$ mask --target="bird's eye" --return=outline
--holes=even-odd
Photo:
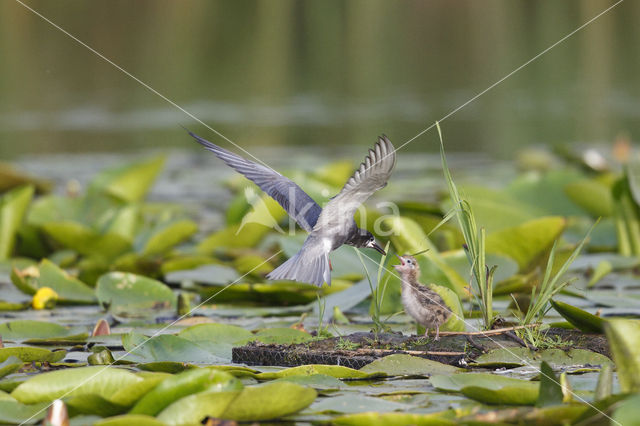
[[[405,261],[409,264],[413,263],[410,261],[412,260],[410,260]]]

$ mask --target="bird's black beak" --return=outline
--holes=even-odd
[[[379,246],[375,240],[366,245],[366,247],[375,249],[377,251],[383,255],[386,255],[386,252],[380,245]]]

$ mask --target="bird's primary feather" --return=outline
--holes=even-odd
[[[313,229],[322,210],[320,206],[294,182],[275,171],[265,166],[245,159],[204,139],[193,133],[188,133],[208,150],[212,152],[228,165],[255,183],[264,191],[281,205],[294,220],[304,229],[309,232]]]

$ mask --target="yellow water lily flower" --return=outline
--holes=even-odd
[[[32,300],[32,307],[37,310],[46,309],[51,309],[55,306],[57,301],[59,297],[57,293],[52,289],[48,287],[43,287],[38,289]]]

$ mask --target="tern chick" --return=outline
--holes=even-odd
[[[290,280],[314,284],[320,286],[324,283],[331,284],[329,253],[345,244],[360,248],[373,248],[381,253],[386,254],[370,232],[357,226],[354,217],[357,208],[375,192],[385,187],[394,167],[396,159],[395,150],[388,138],[383,135],[369,152],[364,161],[348,180],[340,192],[335,196],[322,208],[294,182],[268,167],[245,159],[190,132],[192,137],[228,165],[255,183],[270,196],[277,201],[298,224],[309,233],[300,251],[269,274],[267,278],[275,280]]]
[[[419,282],[420,272],[419,266],[415,258],[408,255],[401,256],[403,257],[398,256],[401,263],[393,266],[400,274],[402,281],[402,302],[406,313],[415,319],[418,323],[426,328],[425,335],[426,337],[430,328],[436,328],[436,333],[435,340],[439,340],[439,327],[451,316],[451,311],[439,294],[431,290]]]

